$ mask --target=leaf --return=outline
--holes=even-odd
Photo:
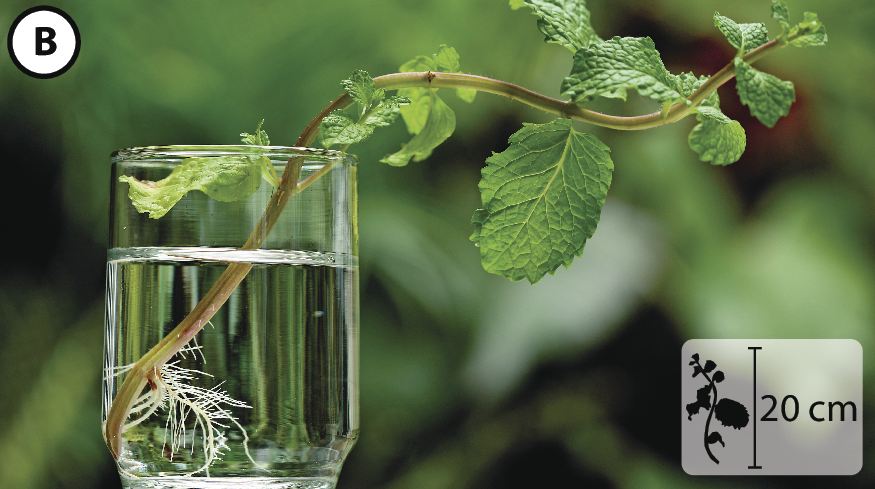
[[[762,45],[769,41],[768,33],[764,24],[758,23],[738,24],[730,19],[715,12],[714,19],[714,23],[725,36],[731,45],[737,49],[740,55],[745,54]]]
[[[169,176],[157,182],[142,181],[130,176],[121,176],[118,181],[130,184],[129,197],[139,213],[149,212],[149,218],[158,219],[164,215],[190,190],[200,190],[215,200],[224,201],[234,201],[241,200],[255,192],[260,185],[261,179],[260,164],[254,159],[247,157],[224,156],[226,157],[186,158],[173,170]]]
[[[693,128],[689,136],[688,141],[690,148],[698,154],[701,161],[708,162],[715,165],[728,165],[739,160],[746,147],[746,136],[744,130],[739,123],[728,118],[717,108],[699,106],[697,110],[697,119],[700,123]]]
[[[682,97],[686,98],[693,94],[700,86],[711,78],[704,75],[697,78],[692,72],[689,73],[683,73],[679,75],[671,75],[675,82],[676,89]],[[718,92],[715,90],[702,101],[699,106],[712,107],[719,108],[719,99]]]
[[[779,118],[788,114],[791,105],[795,100],[795,93],[793,83],[788,81],[783,81],[772,75],[757,70],[749,65],[739,58],[735,58],[736,87],[740,99],[742,103],[749,106],[752,115],[756,117],[767,127],[773,127]]]
[[[451,73],[462,73],[459,61],[459,56],[455,49],[443,44],[439,46],[438,52],[433,57],[439,71]],[[458,97],[462,100],[469,103],[474,102],[477,90],[460,88],[455,90]]]
[[[704,409],[708,410],[710,409],[711,401],[710,393],[712,389],[711,385],[707,385],[697,390],[697,401]]]
[[[438,97],[434,90],[429,90],[429,109],[427,119],[421,131],[417,134],[398,152],[385,157],[380,161],[395,166],[405,166],[412,157],[416,161],[420,161],[428,157],[435,148],[452,134],[455,128],[456,121],[454,112]]]
[[[509,4],[512,10],[516,10],[525,6],[525,4],[524,0],[509,0]]]
[[[258,124],[256,128],[255,134],[241,133],[242,140],[243,144],[261,146],[270,146],[270,141],[268,135],[262,128],[264,122],[263,118]],[[279,176],[271,163],[269,158],[263,156],[258,158],[258,162],[262,177],[276,189],[279,185]]]
[[[707,438],[706,440],[708,444],[714,444],[719,442],[721,445],[725,447],[725,445],[719,432],[713,431],[715,432],[710,433]]]
[[[369,126],[378,127],[382,127],[390,125],[396,120],[400,112],[400,108],[410,103],[410,99],[402,96],[394,96],[383,99],[371,113],[367,114],[364,123]]]
[[[771,8],[772,13],[772,17],[776,19],[782,28],[782,32],[781,36],[783,36],[789,32],[790,28],[789,10],[786,4],[783,0],[773,0]]]
[[[694,371],[692,375],[693,378],[697,377],[701,372],[702,374],[702,368],[699,366],[695,366],[694,369]]]
[[[602,42],[601,38],[596,34],[590,23],[590,13],[586,7],[584,0],[524,0],[524,3],[533,9],[533,13],[539,17],[537,25],[539,30],[545,35],[545,42],[560,44],[575,52],[582,48]],[[512,0],[511,7],[518,8]]]
[[[699,361],[699,357],[700,358],[698,353],[694,353],[692,356],[692,359],[697,362]]]
[[[372,135],[375,128],[389,125],[396,120],[400,111],[400,107],[410,103],[409,98],[402,96],[386,97],[384,89],[377,89],[373,81],[365,71],[356,70],[350,78],[341,82],[345,90],[357,103],[358,110],[355,119],[342,110],[335,110],[323,119],[320,126],[319,135],[323,146],[329,148],[334,144],[348,145],[364,141]]]
[[[820,22],[816,13],[805,12],[803,22],[794,27],[789,33],[787,38],[790,44],[797,47],[818,46],[826,45],[827,37],[825,26]]]
[[[706,374],[710,372],[716,368],[716,363],[711,360],[707,360],[703,370]]]
[[[351,117],[341,110],[335,110],[322,120],[319,133],[323,144],[326,148],[336,144],[345,145],[357,143],[365,140],[373,134],[374,126],[365,124],[356,123]]]
[[[719,383],[725,380],[725,375],[722,371],[719,371],[715,372],[712,378],[715,383]]]
[[[479,185],[483,208],[475,213],[472,221],[476,229],[471,238],[480,248],[481,262],[485,269],[514,281],[524,279],[536,284],[546,273],[553,274],[560,265],[568,269],[575,256],[581,256],[585,244],[595,231],[611,180],[613,167],[608,148],[594,136],[573,131],[571,120],[559,119],[546,124],[527,124],[509,139],[510,145],[505,151],[489,157]]]
[[[626,89],[636,89],[641,96],[648,97],[661,103],[675,103],[683,98],[677,90],[677,79],[666,70],[651,38],[623,38],[615,37],[608,41],[581,49],[575,54],[571,74],[562,81],[561,92],[571,96],[571,102],[581,103],[592,99],[597,96],[626,99]]]
[[[254,136],[244,132],[239,135],[242,137],[241,141],[245,144],[249,145],[268,146],[270,145],[270,141],[266,131],[262,130],[262,127],[265,121],[263,119],[258,123]]]
[[[694,402],[686,405],[686,410],[688,414],[688,420],[692,420],[692,416],[698,414],[701,406],[702,405],[698,402]]]
[[[429,115],[432,104],[429,95],[429,89],[425,88],[398,89],[398,95],[409,99],[409,104],[401,107],[400,112],[410,134],[417,134],[424,128]],[[405,63],[399,68],[399,72],[418,72],[431,71],[436,72],[440,71],[454,73],[462,73],[459,61],[459,56],[455,49],[442,44],[438,47],[438,52],[430,57],[421,55]],[[473,102],[476,95],[476,89],[456,89],[457,97],[466,102]]]
[[[739,430],[747,425],[749,421],[749,415],[745,406],[731,399],[725,398],[719,400],[715,407],[714,412],[715,418],[725,426],[729,426]]]
[[[376,89],[374,82],[367,72],[360,70],[356,70],[350,78],[342,81],[341,84],[346,92],[358,103],[359,109],[359,117],[363,116],[371,109],[379,104],[385,96],[385,91],[382,89]]]

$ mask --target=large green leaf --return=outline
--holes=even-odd
[[[480,248],[482,264],[487,271],[501,275],[513,281],[526,279],[533,284],[548,273],[553,274],[559,266],[570,267],[574,257],[581,256],[585,243],[594,234],[612,177],[613,167],[608,148],[594,136],[575,131],[570,120],[558,119],[545,125],[527,124],[510,138],[508,149],[487,159],[479,186],[483,208],[477,211],[472,220],[476,229],[471,238]]]
[[[580,50],[575,54],[571,74],[562,81],[561,90],[563,94],[570,95],[573,102],[584,102],[598,96],[626,99],[626,89],[636,89],[640,95],[665,103],[675,103],[683,98],[678,92],[676,79],[666,70],[651,38],[615,38]]]

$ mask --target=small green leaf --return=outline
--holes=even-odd
[[[803,21],[795,26],[790,26],[789,12],[786,3],[782,0],[773,0],[772,7],[772,17],[778,21],[782,28],[782,32],[778,39],[779,43],[789,43],[797,47],[818,46],[825,45],[827,41],[827,37],[825,26],[820,22],[816,13],[804,12]]]
[[[679,74],[681,75],[673,76],[676,82],[676,88],[682,97],[688,97],[694,93],[703,84],[711,78],[704,75],[697,78],[692,72]],[[720,104],[718,92],[715,90],[702,101],[699,106],[710,107],[719,107]]]
[[[328,148],[335,144],[346,145],[357,143],[365,140],[371,136],[374,130],[374,126],[356,123],[351,117],[341,110],[335,110],[323,119],[320,128],[319,132],[323,146]]]
[[[596,43],[602,42],[601,38],[596,34],[590,23],[590,13],[586,7],[584,0],[524,0],[524,3],[533,9],[533,13],[539,17],[537,24],[538,29],[545,35],[545,42],[556,43],[564,46],[573,52]],[[511,8],[518,8],[517,4],[512,1]]]
[[[375,127],[382,127],[390,125],[396,120],[402,107],[410,103],[410,99],[402,96],[393,96],[382,100],[376,108],[369,114],[365,117],[364,124]]]
[[[790,26],[789,11],[786,3],[782,0],[773,0],[771,8],[772,17],[777,20],[782,29],[782,36],[790,32]]]
[[[699,155],[701,161],[708,162],[714,165],[728,165],[739,160],[746,147],[746,134],[739,123],[728,118],[718,108],[712,107],[698,106],[697,119],[700,123],[693,128],[688,139],[689,146]]]
[[[367,72],[360,70],[356,70],[350,78],[341,82],[344,89],[358,103],[359,109],[359,116],[362,116],[382,101],[385,96],[385,91],[382,89],[376,89],[374,82]]]
[[[512,10],[516,10],[525,6],[525,4],[524,0],[509,0],[509,4]]]
[[[820,22],[816,13],[804,12],[804,21],[792,29],[787,38],[790,44],[797,47],[818,46],[826,45],[827,37],[825,26]]]
[[[433,59],[437,66],[437,70],[442,72],[455,73],[461,72],[458,53],[455,49],[444,44],[440,44],[438,51],[433,57]]]
[[[479,246],[482,264],[487,271],[501,275],[513,281],[525,279],[534,284],[548,273],[553,274],[560,265],[568,268],[575,257],[581,256],[585,243],[594,234],[612,177],[613,167],[608,148],[593,135],[575,132],[569,119],[558,119],[545,125],[527,124],[509,139],[510,145],[505,151],[489,157],[479,185],[483,208],[475,213],[472,220],[476,230],[471,238]]]
[[[726,37],[730,44],[738,50],[739,55],[743,55],[764,44],[769,42],[768,33],[764,24],[758,23],[738,24],[730,19],[715,12],[714,19],[714,23]]]
[[[786,116],[789,112],[791,104],[795,101],[795,94],[793,82],[783,81],[772,75],[757,70],[746,63],[740,58],[735,58],[736,87],[740,99],[742,103],[749,106],[752,115],[759,119],[766,127],[773,127],[781,116]]]
[[[226,157],[192,158],[185,159],[173,170],[169,176],[157,182],[142,181],[130,176],[121,176],[118,181],[130,184],[129,196],[135,208],[141,213],[148,212],[150,218],[157,219],[164,215],[190,190],[200,190],[215,200],[224,201],[235,201],[244,199],[256,191],[261,184],[261,174],[260,163],[254,159],[247,157],[224,156]]]
[[[245,144],[250,145],[269,146],[270,142],[267,133],[261,129],[265,121],[263,119],[258,123],[254,136],[244,132],[239,135],[242,137],[241,141]]]
[[[372,135],[375,128],[389,125],[396,120],[402,106],[410,103],[410,99],[403,96],[386,97],[384,89],[377,89],[373,81],[365,71],[357,70],[350,79],[345,80],[341,83],[347,92],[358,104],[358,109],[355,119],[342,110],[336,110],[324,118],[321,123],[319,133],[323,146],[329,148],[334,144],[348,145],[364,141]]]
[[[421,130],[399,151],[384,158],[380,161],[395,166],[405,166],[412,158],[416,161],[420,161],[428,157],[434,149],[451,135],[455,129],[456,121],[454,112],[439,98],[434,90],[428,90],[427,100],[429,104],[427,108],[428,112],[426,120]]]
[[[624,38],[614,37],[613,39],[581,49],[575,54],[571,74],[562,82],[561,93],[570,95],[573,102],[579,103],[587,101],[599,96],[626,99],[626,89],[636,89],[641,96],[648,97],[661,103],[675,103],[683,98],[676,90],[676,80],[665,68],[652,40],[648,38]]]

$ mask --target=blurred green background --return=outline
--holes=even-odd
[[[545,122],[553,118],[492,95],[480,94],[472,106],[445,95],[458,117],[458,131],[426,161],[398,169],[377,162],[406,140],[403,123],[382,131],[352,151],[360,156],[362,434],[341,475],[340,488],[722,487],[868,487],[875,483],[871,449],[875,427],[866,423],[864,470],[856,476],[836,478],[708,478],[687,476],[681,469],[678,360],[681,343],[690,338],[855,338],[870,352],[875,338],[875,115],[875,4],[868,0],[788,0],[794,23],[807,10],[817,12],[830,33],[828,47],[783,50],[756,66],[795,83],[798,101],[774,129],[764,128],[739,104],[732,81],[720,90],[724,112],[744,125],[749,143],[741,161],[726,169],[699,162],[685,141],[693,120],[640,133],[613,132],[578,124],[610,145],[617,169],[599,229],[576,264],[533,286],[486,275],[471,241],[470,217],[480,202],[476,187],[485,158],[506,148],[507,138],[525,122]],[[572,61],[568,49],[543,42],[528,9],[510,11],[505,0],[348,0],[248,2],[115,2],[53,1],[76,21],[83,37],[80,58],[66,74],[51,80],[32,79],[15,69],[3,45],[0,57],[0,142],[3,176],[0,273],[0,488],[119,488],[118,476],[100,436],[100,382],[110,152],[119,148],[164,144],[234,144],[262,118],[273,143],[292,144],[310,119],[341,92],[339,81],[361,68],[375,76],[396,71],[400,64],[443,43],[458,49],[464,71],[503,79],[555,97]],[[711,22],[715,10],[739,22],[765,22],[773,37],[778,29],[766,0],[591,0],[593,24],[600,36],[651,36],[671,72],[715,73],[734,53]],[[625,116],[653,112],[653,105],[632,95],[628,103],[596,102],[596,108]],[[13,19],[33,3],[7,0],[0,4],[2,45]],[[865,418],[871,414],[873,388],[867,384]]]

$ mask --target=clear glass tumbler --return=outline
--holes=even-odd
[[[129,149],[113,152],[110,235],[107,274],[103,419],[104,436],[116,461],[124,488],[335,488],[338,473],[358,434],[358,298],[356,158],[341,153],[298,148],[243,146],[167,146]],[[132,177],[151,186],[194,158],[225,158],[227,162],[268,161],[281,176],[287,164],[302,164],[298,183],[281,212],[262,219],[278,191],[265,180],[248,198],[230,202],[217,201],[198,190],[190,190],[164,216],[155,219],[137,211],[129,197],[129,185],[119,177]]]

